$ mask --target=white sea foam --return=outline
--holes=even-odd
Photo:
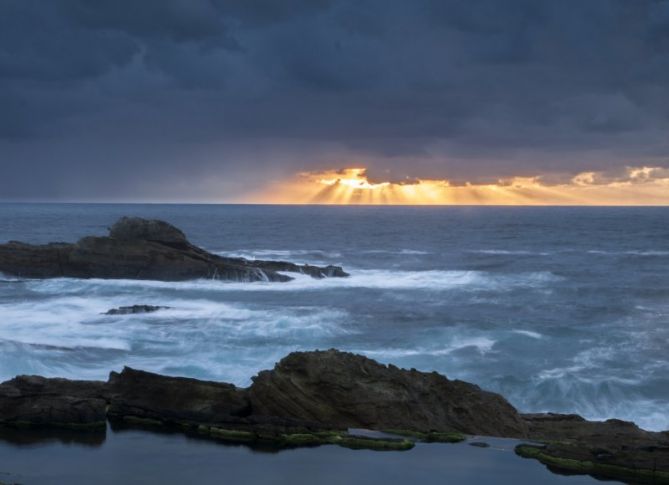
[[[483,249],[479,250],[471,250],[467,252],[473,253],[491,255],[510,255],[533,256],[547,256],[551,254],[550,252],[533,251],[525,250],[512,250],[490,249]]]
[[[334,309],[297,307],[274,309],[258,309],[207,300],[183,300],[162,298],[156,295],[150,300],[152,304],[167,305],[173,307],[153,313],[122,315],[104,315],[105,310],[115,307],[129,305],[137,302],[136,297],[124,295],[111,297],[92,297],[72,296],[56,297],[34,302],[22,302],[3,305],[3,317],[0,326],[0,339],[5,341],[64,349],[89,348],[123,351],[130,351],[140,342],[145,352],[148,349],[174,348],[179,346],[205,342],[211,337],[221,343],[251,339],[288,338],[298,339],[303,338],[323,337],[348,333],[338,323],[346,319],[346,312]]]
[[[417,271],[353,270],[350,277],[315,279],[305,275],[288,273],[294,280],[282,283],[270,282],[241,283],[218,280],[193,280],[181,282],[168,282],[148,280],[126,280],[78,279],[62,278],[30,282],[31,290],[42,293],[63,294],[85,292],[95,294],[110,288],[135,294],[139,290],[164,289],[212,291],[216,292],[239,291],[315,291],[342,288],[355,288],[444,291],[453,289],[502,291],[515,288],[534,287],[543,287],[563,279],[549,272],[535,272],[508,274],[497,274],[478,271],[443,271],[439,270]]]
[[[21,281],[21,279],[14,276],[7,275],[4,273],[0,272],[0,282],[12,282]]]
[[[376,249],[371,250],[366,250],[358,251],[362,254],[385,254],[408,255],[425,255],[430,254],[430,252],[422,250],[406,249],[390,250]]]
[[[658,256],[669,256],[669,251],[663,250],[635,250],[617,251],[595,250],[588,250],[587,253],[591,254],[613,256],[627,255],[628,256],[651,256],[649,257]]]
[[[640,389],[643,379],[624,378],[613,375],[595,378],[587,377],[594,370],[576,366],[564,368],[557,372],[542,372],[535,382],[512,390],[508,389],[505,395],[513,404],[526,412],[556,412],[577,413],[590,420],[604,420],[615,418],[634,422],[642,428],[655,431],[669,430],[669,416],[666,412],[666,402],[646,397]]]
[[[341,258],[341,253],[336,251],[327,251],[315,249],[311,250],[307,249],[281,250],[282,249],[257,249],[253,250],[245,249],[239,249],[228,251],[211,251],[215,254],[226,257],[235,258],[242,258],[250,260],[290,260],[292,261],[306,258],[312,260],[321,260],[326,259]]]
[[[452,354],[453,352],[469,348],[476,349],[480,354],[485,354],[491,351],[496,342],[496,340],[483,336],[476,336],[474,337],[457,337],[442,345],[433,347],[419,347],[403,349],[399,348],[375,349],[359,349],[354,351],[356,352],[388,362],[392,362],[393,358],[403,358],[417,356],[446,356]]]
[[[519,329],[515,329],[511,332],[521,335],[536,339],[542,339],[543,337],[540,333],[532,331]]]

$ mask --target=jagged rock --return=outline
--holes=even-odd
[[[530,438],[536,443],[517,446],[518,455],[539,460],[555,470],[589,474],[636,483],[669,483],[669,433],[648,432],[631,423],[618,420],[590,422],[577,415],[543,414],[520,414],[502,397],[465,382],[450,380],[436,373],[426,373],[382,365],[368,358],[335,350],[291,353],[270,370],[259,372],[250,388],[242,389],[229,384],[166,376],[126,368],[120,373],[111,373],[108,383],[22,376],[0,384],[0,425],[18,427],[104,429],[105,419],[131,426],[141,424],[178,426],[186,432],[195,432],[215,439],[239,442],[270,442],[278,446],[298,446],[326,444],[387,450],[404,450],[414,445],[410,439],[374,440],[348,435],[346,428],[363,428],[390,431],[426,441],[455,441],[463,438],[454,431],[480,435]]]
[[[57,378],[50,379],[37,376],[20,376],[0,384],[0,424],[14,426],[57,428],[104,428],[106,421],[105,411],[107,403],[105,392],[106,383],[94,381],[75,381]]]
[[[150,313],[158,311],[162,309],[168,309],[171,307],[164,306],[142,305],[133,305],[131,306],[123,306],[116,308],[111,309],[104,313],[106,315],[122,315],[133,314]]]
[[[188,245],[189,243],[185,235],[182,231],[170,224],[159,220],[148,220],[137,217],[121,217],[109,230],[109,237],[114,239],[128,241],[146,240],[178,245]]]
[[[365,428],[381,430],[450,431],[497,436],[522,437],[526,435],[526,425],[517,412],[505,399],[496,394],[481,390],[478,386],[457,380],[450,380],[439,374],[400,369],[392,365],[386,366],[362,356],[333,350],[292,353],[280,361],[273,370],[260,372],[254,379],[249,392],[254,414],[307,419],[340,427]]]
[[[234,424],[245,427],[283,427],[340,430],[351,428],[409,431],[418,433],[454,431],[502,436],[524,436],[526,431],[524,422],[513,407],[500,396],[461,381],[452,381],[436,373],[401,370],[393,366],[384,366],[364,357],[335,350],[291,353],[272,370],[260,372],[249,389],[240,389],[230,384],[166,376],[126,368],[120,373],[112,372],[107,383],[20,377],[1,385],[7,391],[0,395],[0,410],[9,405],[18,381],[24,391],[30,387],[24,383],[39,382],[32,387],[31,398],[48,402],[63,398],[64,407],[75,398],[85,402],[92,398],[97,405],[102,395],[109,405],[108,417],[139,419],[175,424],[200,423],[214,426],[221,423]],[[66,422],[75,422],[78,416],[85,424],[90,416],[74,413]],[[49,409],[37,407],[35,412],[44,414],[44,423],[51,419]],[[31,421],[40,422],[35,416]]]
[[[109,417],[124,417],[131,416],[135,418],[156,420],[174,423],[193,421],[203,423],[214,423],[226,421],[231,417],[242,417],[250,414],[250,405],[245,390],[239,389],[231,384],[205,381],[179,377],[169,377],[125,367],[121,373],[112,372],[107,385],[110,397]]]
[[[650,432],[641,429],[633,423],[614,419],[603,421],[588,421],[577,415],[547,413],[522,415],[528,425],[529,438],[546,443],[542,445],[520,445],[516,451],[522,456],[537,459],[554,469],[618,479],[632,480],[636,483],[669,483],[669,433]]]
[[[279,282],[293,279],[279,272],[293,272],[305,274],[315,278],[348,276],[341,267],[333,266],[320,267],[276,261],[252,261],[241,258],[226,258],[208,252],[189,243],[182,231],[163,221],[124,217],[112,226],[109,237],[84,237],[74,244],[54,243],[43,245],[32,245],[14,241],[0,245],[0,272],[13,276],[36,278],[71,277],[79,278],[142,279],[177,281],[201,278],[207,278],[238,281],[266,281]]]

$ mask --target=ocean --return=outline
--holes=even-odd
[[[23,373],[86,379],[106,379],[109,372],[127,366],[168,374],[249,384],[252,376],[292,351],[333,348],[364,354],[381,362],[445,374],[502,394],[522,412],[548,411],[578,413],[590,419],[616,418],[631,420],[652,431],[669,428],[669,208],[436,207],[58,204],[57,204],[0,204],[0,241],[17,240],[28,242],[72,241],[89,234],[102,235],[119,216],[129,215],[163,219],[183,229],[192,242],[218,254],[319,264],[341,264],[351,277],[320,280],[300,276],[288,283],[241,283],[206,280],[179,282],[78,279],[24,280],[0,276],[0,381]],[[171,309],[143,315],[108,316],[101,313],[115,307],[136,304],[164,305]]]

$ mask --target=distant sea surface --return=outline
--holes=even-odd
[[[501,393],[523,412],[575,412],[594,419],[614,417],[633,421],[651,430],[669,429],[669,208],[410,207],[177,205],[0,204],[0,242],[15,240],[37,243],[72,241],[89,234],[105,235],[106,229],[122,214],[164,219],[184,230],[192,242],[218,254],[319,264],[338,264],[351,273],[351,278],[318,280],[300,276],[288,283],[241,283],[205,280],[174,283],[147,281],[59,279],[38,281],[0,277],[0,380],[26,374],[105,380],[109,371],[128,366],[167,374],[228,381],[245,387],[256,372],[270,367],[289,351],[334,347],[363,354],[385,363],[443,373]],[[107,309],[132,304],[164,305],[172,308],[147,315],[102,316]]]

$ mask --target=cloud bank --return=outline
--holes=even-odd
[[[373,177],[437,179],[447,173],[452,183],[488,184],[507,177],[624,170],[626,166],[667,166],[669,155],[669,0],[473,0],[282,0],[120,0],[100,3],[83,0],[3,0],[0,4],[0,199],[228,201],[252,192],[272,179],[282,179],[298,171],[317,171],[359,160]]]

